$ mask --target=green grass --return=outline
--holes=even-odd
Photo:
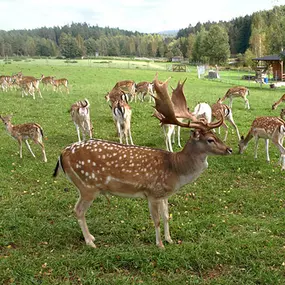
[[[18,143],[6,134],[3,123],[0,129],[0,218],[0,278],[2,284],[223,284],[284,284],[285,266],[285,220],[284,175],[277,164],[279,156],[277,149],[270,143],[270,164],[265,161],[264,142],[260,143],[257,161],[253,157],[253,141],[242,156],[237,154],[237,138],[234,130],[230,128],[227,144],[234,149],[233,155],[225,157],[209,157],[209,168],[193,183],[186,186],[169,199],[171,216],[170,229],[174,243],[161,250],[155,246],[155,233],[145,200],[110,197],[110,203],[102,196],[97,199],[87,213],[87,220],[90,231],[95,235],[97,250],[86,246],[80,229],[73,214],[73,209],[78,197],[76,189],[62,174],[54,181],[52,175],[58,156],[63,148],[77,139],[75,128],[67,111],[75,101],[88,98],[91,105],[91,116],[94,127],[94,137],[118,141],[109,106],[103,97],[119,80],[132,79],[136,81],[152,80],[155,74],[154,70],[104,68],[74,64],[51,64],[44,60],[15,62],[8,65],[0,65],[0,74],[9,74],[21,71],[27,75],[51,75],[68,78],[70,83],[70,95],[43,91],[43,99],[28,97],[22,98],[19,91],[1,92],[1,114],[13,114],[13,124],[35,121],[41,125],[47,138],[45,142],[48,162],[43,163],[38,145],[30,144],[37,157],[33,159],[27,149],[23,147],[23,160],[19,158]],[[285,91],[281,89],[275,90],[252,84],[249,98],[252,110],[245,110],[243,101],[237,98],[233,104],[233,115],[241,134],[246,134],[254,117],[262,115],[279,115],[279,110],[272,111],[271,106]],[[172,76],[170,86],[175,87],[178,80],[188,78],[185,84],[185,94],[191,110],[199,102],[213,103],[227,91],[231,84],[217,81],[198,80],[194,69],[189,73],[173,73],[158,69],[160,80]],[[133,103],[132,132],[135,144],[165,149],[163,133],[156,119],[150,116],[153,112],[152,103]],[[182,141],[184,145],[189,135],[189,130],[182,129]],[[232,72],[231,77],[239,82],[239,76]],[[174,151],[180,150],[175,143]]]

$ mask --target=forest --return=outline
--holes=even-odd
[[[170,60],[175,56],[180,56],[191,62],[213,64],[226,64],[231,57],[237,58],[241,65],[250,66],[252,58],[281,52],[284,48],[285,36],[285,6],[275,6],[270,10],[256,12],[251,15],[235,18],[228,22],[224,21],[200,23],[180,29],[175,37],[158,34],[147,34],[122,30],[118,28],[92,26],[86,23],[74,23],[63,26],[45,27],[29,30],[14,30],[8,31],[0,30],[0,57],[4,58],[13,57],[40,57],[73,58],[104,56],[142,57],[153,58],[164,58]]]

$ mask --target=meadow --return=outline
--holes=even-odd
[[[1,104],[0,115],[13,114],[12,123],[36,122],[43,126],[48,163],[43,163],[39,146],[30,143],[36,157],[35,160],[23,145],[23,160],[19,156],[18,143],[8,135],[2,123],[0,127],[0,284],[205,284],[275,284],[285,284],[285,220],[284,173],[278,163],[279,153],[276,147],[270,142],[270,154],[271,162],[267,163],[265,157],[264,142],[260,141],[258,159],[254,159],[252,140],[243,155],[238,154],[238,141],[235,131],[230,127],[227,144],[233,148],[233,155],[208,157],[209,167],[195,182],[184,187],[169,199],[171,220],[170,230],[174,244],[165,244],[165,251],[156,247],[154,227],[150,217],[146,200],[110,197],[110,205],[104,195],[96,199],[87,213],[87,224],[95,237],[96,249],[86,246],[79,226],[72,210],[78,198],[77,189],[61,174],[56,180],[52,176],[59,154],[63,148],[77,140],[77,135],[68,110],[75,101],[87,98],[91,106],[91,117],[94,128],[94,137],[119,142],[110,109],[104,97],[118,81],[128,79],[138,81],[152,81],[157,70],[161,81],[171,76],[170,85],[175,88],[178,81],[187,78],[184,91],[190,109],[202,101],[212,104],[236,83],[241,84],[239,76],[232,72],[232,82],[198,79],[194,67],[188,73],[175,73],[167,70],[162,63],[152,69],[136,68],[108,68],[88,63],[65,64],[60,60],[12,61],[9,65],[0,60],[0,74],[10,74],[22,71],[24,75],[66,77],[69,81],[70,94],[53,92],[51,88],[42,92],[43,100],[37,96],[34,101],[31,96],[21,98],[21,91],[0,92]],[[246,135],[254,118],[258,116],[279,116],[282,105],[272,112],[271,106],[285,91],[281,89],[270,89],[267,85],[260,88],[258,84],[250,83],[250,110],[246,110],[242,99],[235,99],[233,103],[233,116],[241,134]],[[152,116],[154,104],[147,102],[130,102],[133,111],[131,128],[134,144],[165,149],[164,135],[157,119]],[[189,137],[189,130],[182,129],[182,146]],[[180,151],[176,143],[173,150]]]

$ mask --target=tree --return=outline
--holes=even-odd
[[[209,63],[212,64],[222,64],[226,63],[230,55],[229,37],[228,36],[227,32],[223,26],[219,25],[212,25],[204,40],[204,50],[205,54],[209,59]]]

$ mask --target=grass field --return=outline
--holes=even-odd
[[[55,64],[41,60],[34,62],[14,62],[0,65],[0,74],[11,74],[21,70],[24,74],[38,77],[42,74],[69,78],[70,94],[42,91],[43,98],[21,97],[20,91],[0,92],[1,104],[0,115],[13,114],[13,124],[35,121],[42,126],[46,137],[45,143],[48,162],[43,163],[38,145],[30,144],[37,157],[33,158],[27,149],[23,147],[23,159],[19,159],[18,144],[6,132],[4,125],[0,125],[0,226],[0,284],[226,284],[285,284],[285,219],[284,174],[278,164],[279,154],[276,148],[270,143],[271,163],[266,163],[264,145],[261,140],[257,160],[253,158],[253,141],[242,156],[236,153],[238,141],[234,130],[230,128],[227,144],[233,148],[234,154],[226,157],[209,157],[209,167],[195,182],[182,188],[180,192],[169,199],[171,216],[170,229],[174,243],[161,250],[155,246],[155,232],[145,200],[110,197],[110,203],[102,196],[96,200],[87,213],[87,221],[90,230],[95,236],[97,249],[86,247],[81,231],[73,214],[73,209],[78,197],[76,189],[62,174],[55,180],[52,175],[59,154],[64,147],[78,139],[68,111],[72,103],[85,98],[89,98],[95,138],[118,141],[109,106],[103,97],[119,80],[132,79],[136,81],[153,80],[156,70],[105,68],[73,64]],[[263,115],[279,116],[281,106],[274,112],[270,107],[285,91],[281,89],[273,90],[252,85],[249,98],[251,109],[246,111],[242,99],[236,99],[233,104],[233,115],[241,134],[246,134],[254,118]],[[197,79],[196,72],[182,73],[168,72],[163,68],[158,70],[160,80],[172,76],[170,85],[176,88],[177,81],[186,77],[185,92],[189,106],[192,110],[198,102],[205,101],[211,104],[224,94],[231,85],[227,83]],[[165,149],[163,133],[156,119],[152,117],[153,109],[150,103],[132,102],[132,136],[135,144]],[[182,145],[189,136],[189,130],[182,129]],[[175,143],[174,150],[180,151]]]

